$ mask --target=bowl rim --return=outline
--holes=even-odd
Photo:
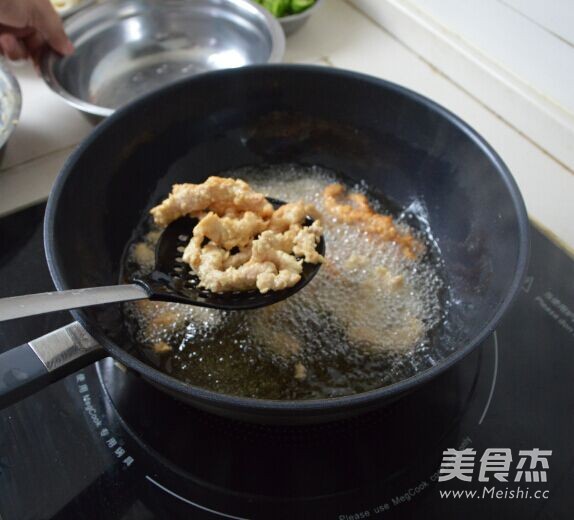
[[[76,13],[96,3],[97,0],[78,0],[77,4],[74,5],[64,10],[57,11],[58,15],[64,20]]]
[[[0,149],[4,146],[10,138],[19,122],[22,108],[22,92],[18,81],[15,76],[6,64],[4,58],[0,58],[0,74],[4,76],[8,84],[14,95],[13,97],[14,101],[11,105],[12,111],[12,117],[10,117],[6,126],[0,133]]]
[[[105,118],[124,106],[130,104],[133,100],[118,108],[110,108],[101,106],[82,99],[70,93],[62,84],[55,73],[55,65],[65,58],[49,48],[40,58],[39,66],[41,75],[48,87],[68,104],[80,111],[90,115]],[[234,4],[242,4],[247,8],[257,11],[263,18],[271,38],[271,50],[266,62],[246,65],[261,65],[281,62],[285,52],[285,36],[279,21],[264,7],[251,0],[227,0]],[[65,19],[64,24],[64,29],[80,17],[86,16],[95,11],[110,9],[107,3],[95,3],[87,6]],[[158,90],[177,82],[198,75],[192,74],[153,90]],[[116,10],[122,4],[131,2],[134,0],[120,0],[115,3]],[[137,98],[147,95],[148,91]]]

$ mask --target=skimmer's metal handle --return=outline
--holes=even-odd
[[[142,286],[135,284],[127,284],[123,285],[108,286],[41,293],[29,295],[11,297],[0,299],[0,321],[52,312],[79,308],[96,305],[134,300],[145,299],[149,297],[148,292]]]

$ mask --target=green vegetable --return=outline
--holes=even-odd
[[[312,6],[315,2],[315,0],[292,0],[290,1],[291,7],[290,5],[292,13],[299,13],[303,11]]]
[[[255,0],[261,5],[271,12],[274,16],[279,17],[285,16],[293,14],[297,14],[311,7],[317,0]]]
[[[271,12],[274,16],[279,17],[286,15],[287,11],[290,6],[290,0],[261,0],[258,2]]]

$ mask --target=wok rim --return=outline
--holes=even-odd
[[[101,329],[89,319],[83,310],[70,311],[71,315],[91,334],[112,357],[156,384],[178,394],[184,394],[188,401],[196,400],[223,408],[247,412],[276,412],[280,414],[303,412],[324,412],[362,407],[405,393],[433,379],[463,359],[490,336],[516,296],[525,275],[529,256],[530,230],[527,212],[521,193],[509,169],[497,153],[480,134],[458,116],[432,100],[405,87],[383,79],[357,72],[314,65],[265,64],[226,70],[208,72],[184,79],[136,100],[116,112],[96,127],[92,132],[76,149],[66,161],[53,186],[48,201],[44,221],[44,244],[46,257],[51,277],[58,290],[74,289],[65,284],[53,240],[58,203],[67,179],[72,174],[75,165],[85,151],[118,120],[131,113],[139,110],[150,100],[159,96],[169,96],[170,91],[177,89],[183,84],[201,82],[205,76],[218,76],[256,74],[265,71],[277,71],[307,73],[318,73],[334,77],[363,81],[392,91],[426,107],[444,118],[466,134],[483,152],[495,168],[507,189],[512,201],[518,224],[518,256],[514,273],[509,289],[490,319],[476,336],[435,365],[397,383],[356,394],[331,398],[300,400],[273,400],[227,395],[182,382],[140,360],[109,339]]]

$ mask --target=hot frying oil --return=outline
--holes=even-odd
[[[177,378],[194,385],[227,394],[270,399],[313,399],[353,394],[384,386],[403,379],[437,362],[444,354],[430,340],[433,331],[440,325],[444,311],[444,285],[439,274],[440,262],[436,254],[425,254],[421,260],[410,260],[396,244],[383,241],[358,225],[339,222],[324,207],[323,189],[328,185],[342,180],[332,172],[316,167],[284,165],[242,169],[218,174],[222,176],[243,178],[256,190],[274,198],[287,201],[305,200],[314,204],[322,214],[327,260],[311,283],[295,295],[280,303],[262,309],[228,312],[170,303],[143,302],[126,304],[125,311],[133,337],[144,359]],[[153,269],[153,249],[160,234],[144,219],[140,238],[131,244],[124,271],[127,277]],[[411,229],[399,218],[401,230],[411,232],[431,250],[432,244],[424,229]],[[368,196],[375,209],[383,214],[388,209],[363,186],[349,186],[350,190],[360,191]]]

